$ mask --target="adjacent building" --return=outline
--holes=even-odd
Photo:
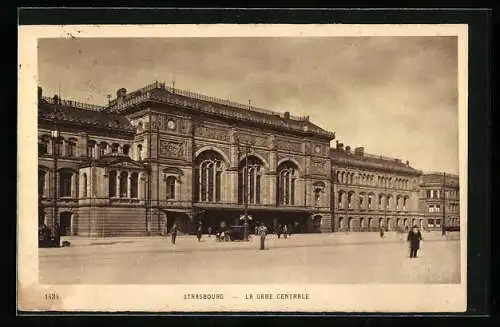
[[[441,223],[427,211],[439,204],[433,196],[440,185],[450,192],[446,205],[453,209],[458,202],[458,176],[446,175],[444,184],[435,184],[433,179],[400,160],[367,154],[362,148],[351,149],[338,142],[336,147],[329,146],[336,135],[315,125],[308,117],[293,116],[289,112],[281,113],[177,89],[156,82],[143,88],[129,93],[123,88],[117,91],[116,98],[110,99],[107,106],[96,106],[44,95],[40,87],[38,98],[38,164],[39,222],[52,228],[58,223],[64,235],[102,236],[151,235],[162,234],[176,223],[184,233],[192,233],[200,223],[204,231],[247,221],[251,230],[259,221],[271,226],[287,224],[295,232],[373,231],[382,228],[395,231],[413,225],[428,227]],[[447,212],[451,225],[458,224],[458,211]]]
[[[426,173],[422,175],[420,185],[420,209],[423,213],[425,220],[425,228],[431,230],[440,230],[444,229],[451,230],[455,230],[459,229],[460,223],[460,210],[459,201],[460,197],[459,186],[459,176],[445,173],[435,172],[433,173]]]
[[[421,172],[411,167],[408,161],[404,162],[398,159],[384,157],[365,153],[363,147],[358,147],[353,150],[349,147],[337,142],[336,147],[331,149],[332,174],[334,200],[331,205],[334,219],[333,231],[378,231],[382,228],[389,231],[402,230],[412,226],[424,226],[425,222],[419,209],[419,185]]]

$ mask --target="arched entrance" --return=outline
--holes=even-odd
[[[61,212],[60,217],[60,224],[59,222],[60,230],[60,235],[63,236],[70,236],[71,234],[72,214],[73,213],[65,211],[67,212]]]
[[[348,231],[351,231],[353,228],[353,220],[354,219],[350,218],[348,220]]]

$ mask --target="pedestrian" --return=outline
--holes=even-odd
[[[384,233],[385,231],[382,225],[380,228],[380,237],[383,238],[384,238]]]
[[[259,227],[256,225],[254,231],[254,232],[257,237],[258,233]]]
[[[293,226],[291,223],[288,228],[288,236],[291,236],[293,231]]]
[[[287,226],[285,223],[283,226],[283,235],[285,239],[286,239],[288,235],[288,231]]]
[[[212,228],[210,225],[208,228],[208,236],[210,239],[212,232]]]
[[[54,230],[54,237],[55,245],[56,247],[60,247],[60,227],[58,223],[55,223]]]
[[[176,238],[178,230],[178,228],[176,224],[174,223],[171,229],[172,244],[176,245],[175,244]]]
[[[260,250],[264,250],[265,248],[265,240],[268,230],[264,223],[262,222],[260,227],[258,231],[260,235]]]
[[[280,238],[281,234],[281,225],[278,225],[276,229],[276,233],[278,237],[278,239]]]
[[[410,258],[417,258],[417,252],[419,249],[421,239],[422,241],[423,239],[420,230],[417,229],[417,226],[414,226],[412,230],[408,233],[407,241],[410,242]]]
[[[200,223],[197,230],[197,237],[199,243],[201,241],[202,233],[202,227]]]

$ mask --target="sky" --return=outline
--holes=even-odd
[[[362,145],[368,153],[409,160],[412,167],[425,171],[439,171],[458,174],[458,136],[457,37],[392,37],[372,36],[368,37],[201,38],[80,38],[38,39],[38,82],[48,97],[60,92],[62,98],[102,105],[106,104],[108,93],[114,98],[118,89],[124,87],[130,92],[158,80],[169,85],[175,80],[175,87],[246,104],[281,112],[289,111],[293,115],[309,115],[312,122],[325,129],[335,132],[337,140],[354,148]]]

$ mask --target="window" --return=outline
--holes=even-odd
[[[48,140],[45,138],[41,138],[43,139],[39,141],[38,146],[38,153],[39,155],[43,155],[48,153]]]
[[[137,160],[140,161],[142,160],[142,145],[140,144],[138,145],[137,146]]]
[[[130,194],[131,198],[138,198],[138,180],[139,176],[137,172],[135,172],[131,174],[130,181]]]
[[[428,219],[428,227],[434,227],[434,219]]]
[[[130,145],[126,144],[123,147],[123,154],[125,155],[129,155],[130,151]]]
[[[434,205],[429,205],[428,210],[429,213],[433,213],[434,211]]]
[[[349,193],[351,194],[348,194],[348,208],[351,209],[352,209],[353,205],[352,201],[353,195],[353,193]]]
[[[408,199],[407,197],[404,197],[403,202],[403,210],[406,210]]]
[[[100,146],[100,156],[103,156],[107,154],[107,152],[108,146],[106,142],[102,142]]]
[[[435,221],[435,225],[436,227],[440,227],[441,223],[441,219],[436,219]]]
[[[383,195],[379,195],[378,198],[378,205],[379,209],[382,209],[382,201]]]
[[[62,140],[60,139],[55,139],[57,140],[53,140],[54,144],[55,150],[54,152],[56,156],[61,156],[62,154]]]
[[[46,172],[42,170],[39,170],[38,173],[38,193],[41,197],[42,196],[44,195],[45,185]]]
[[[396,201],[396,210],[399,210],[400,206],[400,202],[401,200],[400,196],[397,196]]]
[[[94,141],[88,141],[87,146],[87,157],[94,158],[96,157],[96,153],[95,148],[96,142]]]
[[[343,208],[343,202],[342,204],[343,200],[342,202],[344,196],[344,192],[339,192],[338,195],[338,208]]]
[[[76,155],[76,140],[72,139],[69,139],[67,145],[67,151],[66,155],[72,157]]]
[[[362,207],[364,210],[364,196],[362,193],[359,197],[359,206],[360,210]]]
[[[387,198],[386,205],[386,209],[389,209],[391,205],[392,199],[389,195]]]
[[[82,180],[82,197],[85,198],[87,197],[87,174],[85,173],[83,173]]]
[[[295,183],[297,176],[297,168],[292,162],[286,162],[281,164],[278,170],[279,171],[278,182],[278,188],[279,204],[291,205],[295,205]]]
[[[72,177],[73,173],[69,171],[63,171],[65,170],[61,171],[60,170],[59,176],[60,174],[59,181],[59,191],[60,197],[71,197],[72,183]]]
[[[373,195],[369,195],[368,200],[368,209],[372,209]]]
[[[120,173],[119,188],[119,195],[124,198],[128,197],[128,192],[127,188],[128,184],[128,173],[126,172],[122,172]]]
[[[322,189],[318,188],[315,188],[314,193],[314,200],[315,206],[319,206],[320,197],[321,195]]]
[[[112,145],[112,152],[113,154],[117,154],[118,153],[119,145],[120,144],[115,143],[113,144]]]
[[[115,197],[117,196],[116,191],[117,173],[115,170],[109,172],[108,182],[109,188],[109,196],[111,197]]]
[[[195,177],[197,181],[196,186],[196,200],[203,202],[219,202],[221,198],[221,174],[224,168],[224,163],[222,158],[217,152],[211,151],[206,151],[197,158],[197,167],[195,172],[196,176]]]
[[[260,204],[261,182],[261,176],[262,162],[258,158],[253,156],[249,156],[247,161],[244,159],[240,162],[239,173],[238,190],[239,194],[239,203],[245,203],[245,193],[247,203],[256,204]],[[248,163],[248,171],[246,165]]]
[[[169,199],[175,199],[175,189],[176,177],[172,176],[168,176],[166,179],[166,198]]]
[[[435,208],[435,212],[440,212],[440,205],[436,205]]]

